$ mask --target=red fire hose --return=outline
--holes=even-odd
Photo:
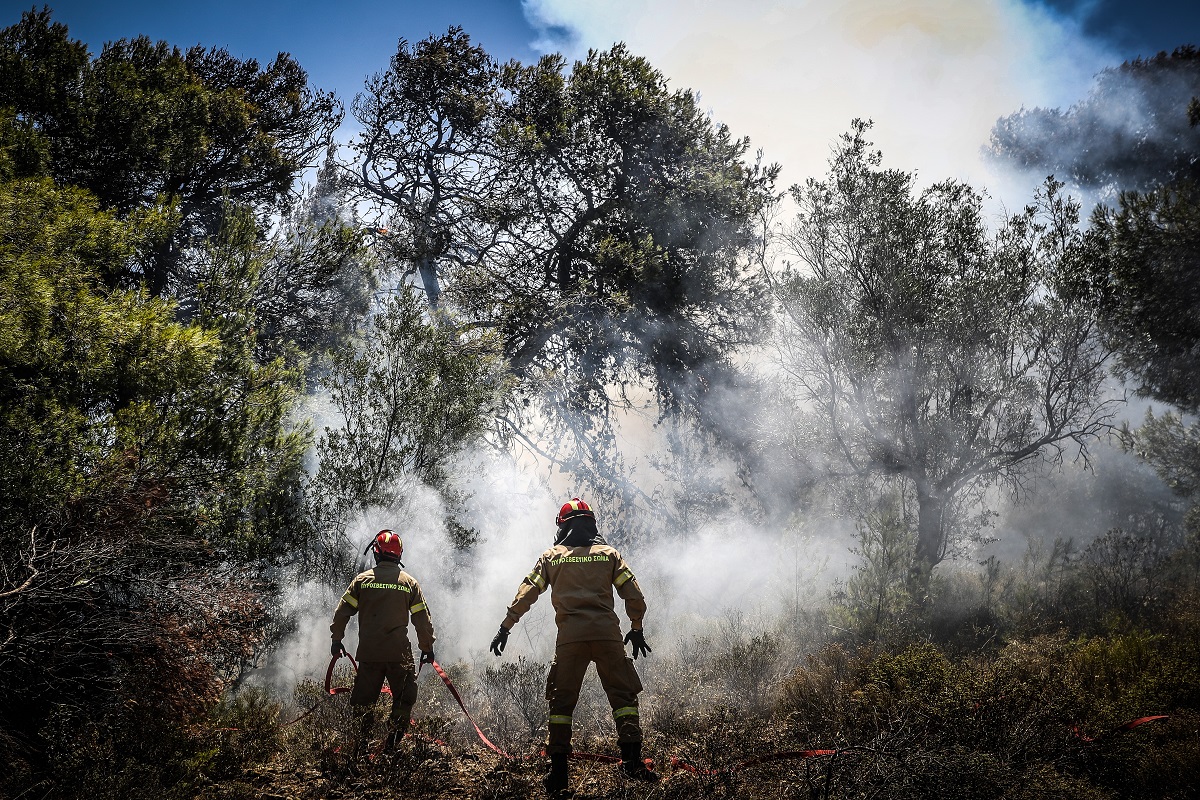
[[[481,741],[490,749],[505,758],[514,759],[518,758],[507,753],[494,744],[487,738],[466,707],[464,701],[448,675],[437,662],[433,660],[432,666],[459,705],[464,714],[471,723]],[[579,760],[595,761],[605,763],[620,763],[621,759],[618,757],[599,754],[585,753],[572,753],[571,758]]]
[[[489,740],[475,721],[467,709],[461,696],[449,677],[436,661],[432,661],[431,665],[447,687],[474,728],[481,741],[490,749],[505,758],[514,758],[498,747]]]

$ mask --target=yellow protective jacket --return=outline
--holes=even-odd
[[[557,545],[542,553],[532,571],[523,580],[509,609],[502,626],[510,630],[529,609],[543,591],[549,586],[558,630],[557,645],[587,641],[622,640],[619,620],[615,612],[614,590],[625,602],[625,608],[633,629],[641,629],[646,609],[645,599],[632,572],[617,550],[604,543],[579,546]]]
[[[354,578],[338,603],[330,629],[333,640],[341,640],[351,617],[357,613],[359,617],[359,643],[356,656],[359,661],[398,661],[411,659],[412,653],[408,637],[410,618],[417,633],[418,648],[423,652],[432,652],[436,636],[429,611],[417,580],[404,571],[399,563],[385,560]]]

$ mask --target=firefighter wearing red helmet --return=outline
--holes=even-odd
[[[638,713],[638,694],[643,687],[631,660],[626,656],[624,644],[633,644],[633,659],[650,653],[641,627],[647,604],[636,579],[619,552],[608,544],[598,531],[594,514],[587,503],[576,496],[562,506],[556,519],[557,529],[554,546],[542,553],[532,571],[525,577],[490,648],[500,657],[511,629],[549,586],[558,632],[555,655],[547,677],[547,696],[549,707],[547,751],[552,763],[543,785],[552,797],[567,792],[573,713],[588,664],[593,663],[612,707],[622,757],[621,770],[628,778],[655,782],[659,777],[645,765],[641,757],[642,735]],[[614,590],[623,600],[632,628],[622,640],[619,620],[615,611]]]
[[[359,621],[358,669],[350,699],[359,721],[359,729],[353,749],[353,757],[360,755],[374,723],[373,710],[386,678],[393,693],[387,745],[390,749],[406,733],[417,694],[416,676],[408,631],[410,620],[416,631],[422,664],[433,661],[435,636],[430,613],[417,580],[402,569],[403,541],[393,531],[385,529],[378,532],[367,549],[374,553],[375,566],[356,576],[338,602],[330,628],[332,636],[331,652],[335,657],[345,653],[342,642],[349,620],[357,614]]]

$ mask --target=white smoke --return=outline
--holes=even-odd
[[[667,76],[673,88],[693,88],[716,120],[728,124],[735,135],[747,135],[768,161],[781,163],[783,186],[823,174],[832,143],[857,117],[874,119],[873,137],[892,167],[919,170],[923,179],[958,178],[1004,191],[979,158],[995,120],[1024,106],[1066,107],[1081,96],[1094,73],[1121,60],[1098,43],[1083,36],[1078,22],[1016,0],[840,0],[831,3],[814,0],[610,0],[601,4],[570,0],[523,0],[525,15],[543,36],[534,46],[582,59],[589,48],[604,49],[621,40]],[[1031,187],[1022,183],[1008,205],[1019,208],[1027,201]]]
[[[459,522],[477,531],[478,543],[465,553],[454,548],[444,523],[449,514],[437,492],[413,482],[406,491],[403,514],[369,510],[348,527],[349,541],[364,544],[381,528],[390,528],[403,536],[405,569],[421,583],[439,637],[435,649],[440,663],[463,661],[477,665],[493,660],[487,649],[520,583],[555,536],[554,516],[563,501],[577,492],[562,476],[548,476],[544,467],[489,450],[465,452],[449,469],[455,488],[466,500],[455,512]],[[756,620],[775,619],[818,604],[834,578],[845,574],[849,560],[846,531],[818,521],[775,529],[730,513],[699,522],[693,530],[668,531],[623,550],[647,597],[646,631],[656,655],[670,654],[676,644],[734,615]],[[342,589],[310,583],[287,592],[285,610],[296,619],[297,630],[259,677],[285,695],[300,677],[320,679],[328,662],[329,626]],[[504,659],[527,655],[546,662],[553,653],[556,631],[550,597],[547,592],[513,630]],[[644,453],[667,451],[657,432],[637,424],[635,449]],[[613,538],[613,518],[597,507],[600,533]],[[357,646],[357,621],[351,620],[344,643],[352,654]],[[670,501],[679,487],[659,487],[663,501]],[[629,629],[622,601],[616,605],[623,629]],[[723,472],[731,467],[713,463],[696,467]],[[360,569],[370,566],[358,549]]]
[[[437,492],[412,480],[405,488],[401,513],[371,508],[347,526],[347,539],[355,544],[358,569],[366,569],[373,563],[361,551],[379,529],[390,528],[403,537],[405,569],[418,580],[428,603],[437,636],[435,651],[439,661],[450,662],[477,657],[486,651],[520,582],[552,540],[557,505],[546,484],[511,459],[483,451],[466,453],[451,468],[458,488],[467,494],[458,521],[478,531],[481,540],[466,556],[454,548],[445,524],[449,513]],[[285,694],[299,677],[320,678],[329,660],[330,624],[342,589],[307,582],[286,593],[284,611],[296,620],[297,632],[281,647],[263,676]],[[521,634],[512,636],[512,653],[547,652],[553,647],[553,625],[548,599],[526,616]],[[343,643],[353,655],[358,643],[358,622],[352,618]],[[342,583],[347,586],[355,575],[346,574]],[[415,650],[415,631],[409,631]]]

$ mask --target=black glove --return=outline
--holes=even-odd
[[[421,655],[419,663],[419,667],[427,663],[432,664],[434,663],[435,657],[434,651],[430,650],[431,651],[421,651]]]
[[[507,642],[510,631],[501,626],[491,643],[491,650],[498,658],[502,654]]]
[[[623,640],[625,644],[632,644],[633,650],[632,656],[634,660],[638,659],[639,655],[645,656],[652,652],[651,648],[647,644],[645,640],[643,631],[639,629],[637,630],[631,630],[626,635]]]
[[[331,655],[336,658],[346,655],[346,651],[341,640],[333,640],[330,649]]]

